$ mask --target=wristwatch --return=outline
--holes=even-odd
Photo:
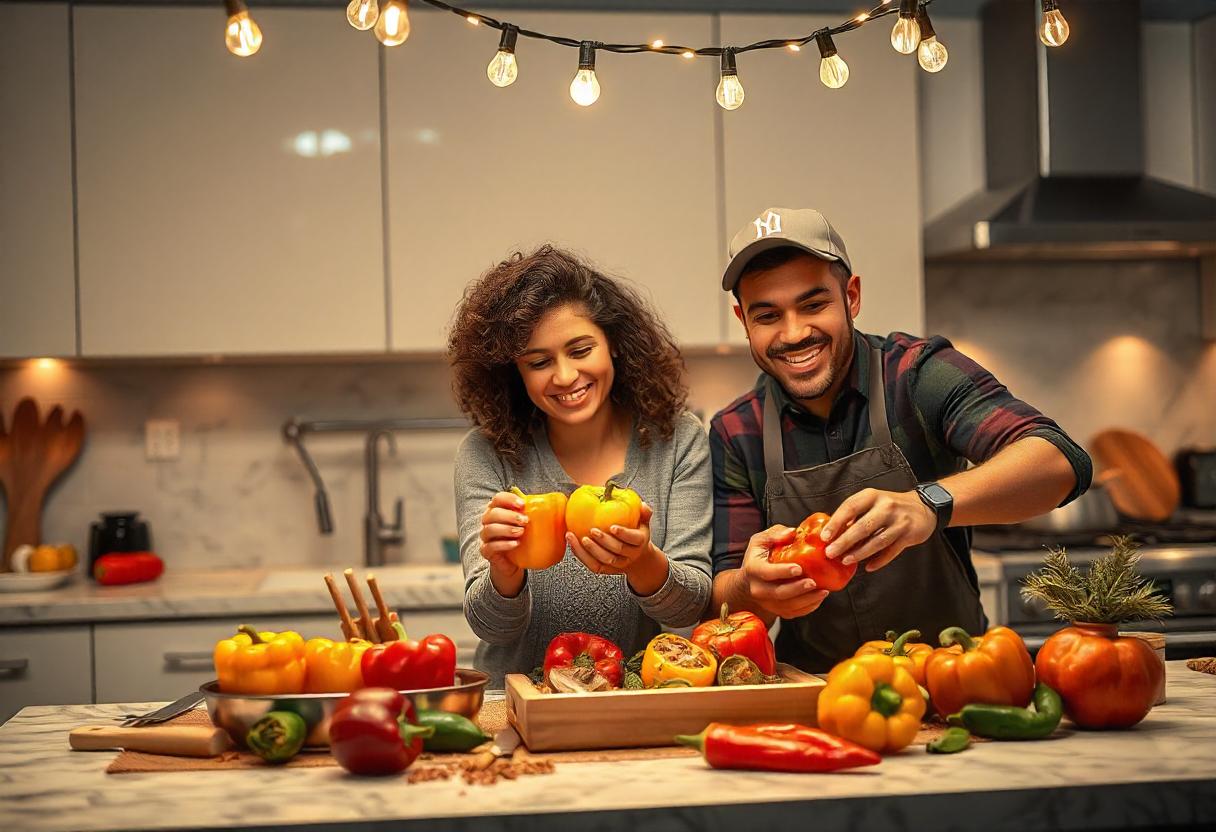
[[[937,524],[936,529],[940,531],[948,526],[953,506],[953,498],[949,491],[937,482],[930,482],[917,485],[915,489],[919,497],[929,508],[933,510],[937,518]]]

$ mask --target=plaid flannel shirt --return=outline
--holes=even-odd
[[[962,470],[968,461],[978,465],[1018,439],[1034,435],[1049,441],[1067,457],[1076,475],[1076,484],[1064,504],[1087,490],[1093,473],[1090,458],[1054,421],[1015,397],[997,379],[941,337],[919,338],[896,331],[885,338],[856,332],[852,367],[826,421],[816,418],[779,389],[785,468],[795,470],[835,461],[866,447],[870,434],[868,408],[869,365],[866,356],[871,345],[882,349],[886,405],[892,438],[905,455],[919,483],[934,481]],[[713,416],[709,433],[714,486],[713,573],[739,567],[750,536],[768,527],[763,508],[765,481],[762,422],[768,377],[762,373],[755,388]],[[970,561],[970,528],[952,527],[944,533],[977,583]]]

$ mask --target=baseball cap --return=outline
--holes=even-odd
[[[843,240],[824,216],[816,209],[791,209],[775,207],[767,209],[744,225],[733,237],[728,252],[729,262],[723,275],[722,286],[725,291],[733,291],[741,274],[750,260],[762,252],[784,246],[799,248],[822,259],[841,262],[851,273],[852,269]]]

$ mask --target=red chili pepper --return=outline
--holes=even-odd
[[[163,561],[152,552],[131,552],[129,553],[114,553],[101,556],[94,562],[93,573],[95,580],[102,585],[118,585],[152,581],[161,575],[164,569]]]
[[[591,634],[579,632],[558,634],[549,644],[546,651],[544,663],[544,674],[547,682],[551,669],[567,667],[577,664],[590,664],[615,687],[620,687],[623,673],[622,669],[623,655],[622,651],[616,644],[605,638]]]
[[[797,772],[828,772],[843,769],[877,764],[882,759],[878,754],[863,747],[820,730],[797,724],[771,724],[744,726],[712,723],[700,734],[675,736],[677,743],[699,749],[713,768]]]
[[[456,647],[447,635],[431,634],[417,642],[406,639],[373,645],[364,652],[360,663],[364,684],[369,687],[385,687],[397,690],[416,690],[453,686],[456,662]]]
[[[776,662],[774,645],[768,634],[768,626],[754,613],[744,611],[729,613],[728,605],[723,603],[720,618],[704,621],[693,630],[690,641],[713,652],[719,660],[738,654],[751,659],[765,675],[774,675],[776,671]]]
[[[418,725],[413,703],[397,691],[387,688],[366,688],[353,692],[338,703],[329,725],[330,750],[337,762],[350,773],[361,775],[385,775],[398,773],[409,767],[423,751],[423,740],[434,733],[434,727]]]

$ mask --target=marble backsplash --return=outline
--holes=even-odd
[[[446,365],[438,360],[309,363],[77,366],[31,362],[0,369],[0,410],[8,420],[21,396],[34,396],[44,411],[55,403],[83,412],[89,433],[81,458],[49,496],[44,517],[43,540],[72,543],[85,552],[89,523],[102,511],[137,509],[150,524],[155,548],[172,565],[191,567],[355,565],[363,563],[363,521],[366,509],[363,435],[330,433],[310,435],[305,442],[321,472],[330,497],[334,528],[332,535],[320,535],[313,505],[313,487],[300,460],[280,434],[285,419],[360,419],[458,416]],[[381,513],[391,519],[393,498],[404,497],[406,541],[386,552],[389,562],[442,563],[442,536],[456,533],[452,488],[452,459],[464,431],[398,432],[396,457],[381,449]],[[690,358],[691,406],[710,414],[751,386],[757,373],[749,355]],[[179,419],[182,451],[177,461],[145,461],[144,424],[147,419]]]
[[[365,502],[362,436],[331,434],[309,436],[308,443],[330,493],[335,529],[329,537],[318,533],[309,478],[279,431],[285,419],[423,417],[456,416],[446,366],[438,359],[378,362],[161,364],[40,367],[36,361],[0,369],[0,410],[9,417],[19,397],[32,394],[45,407],[55,403],[83,411],[90,431],[83,456],[48,499],[43,538],[86,547],[88,523],[104,510],[135,509],[151,522],[156,549],[173,565],[195,568],[242,566],[338,566],[362,563]],[[1216,446],[1216,344],[1200,337],[1198,268],[1194,262],[1149,263],[1040,264],[1028,263],[930,265],[926,270],[927,331],[946,335],[1019,395],[1053,417],[1082,444],[1103,427],[1120,426],[1144,432],[1168,454],[1185,445]],[[406,544],[388,551],[390,562],[441,563],[441,537],[456,529],[451,489],[452,459],[461,431],[399,433],[397,457],[382,453],[382,513],[389,514],[393,497],[405,497]],[[692,356],[688,361],[693,406],[709,415],[751,386],[757,371],[745,354]],[[143,422],[159,417],[181,422],[181,456],[173,462],[145,462]]]

